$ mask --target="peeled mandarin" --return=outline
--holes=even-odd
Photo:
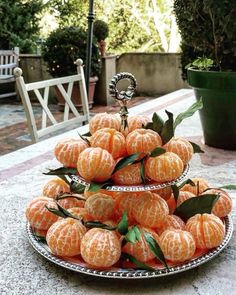
[[[137,241],[134,243],[133,244],[129,242],[125,244],[126,245],[122,248],[122,252],[127,253],[133,256],[138,260],[142,262],[146,262],[154,258],[155,258],[155,256],[153,252],[151,250],[145,238],[144,234],[145,232],[152,235],[151,236],[154,238],[159,245],[159,238],[157,234],[152,229],[140,226],[138,226],[139,230],[140,230],[141,236],[140,241]]]
[[[153,190],[152,192],[157,194],[163,198],[163,199],[167,201],[171,196],[172,194],[172,189],[169,185],[168,187],[161,188],[156,190]]]
[[[128,119],[128,128],[125,129],[122,133],[126,136],[131,132],[137,129],[143,129],[145,125],[149,122],[151,122],[151,120],[148,116],[144,115],[137,115],[133,116],[129,116]]]
[[[189,184],[184,185],[181,189],[181,191],[188,191],[194,194],[195,195],[197,195],[199,191],[199,194],[203,193],[209,186],[208,181],[202,178],[191,178],[191,179],[195,184],[195,186],[192,186]]]
[[[88,231],[83,237],[81,243],[81,255],[85,262],[94,267],[100,267],[104,268],[110,267],[116,263],[119,259],[121,255],[121,244],[119,239],[117,235],[114,231],[98,228],[93,228]]]
[[[167,152],[159,156],[153,157],[149,157],[146,162],[145,165],[145,172],[147,176],[148,177],[153,180],[160,183],[165,182],[171,181],[176,179],[182,174],[184,166],[182,161],[179,157],[179,156],[174,153],[170,152]]]
[[[190,161],[193,155],[193,148],[190,142],[184,138],[179,137],[175,137],[173,138],[162,147],[168,151],[168,152],[172,152],[178,155],[185,165]]]
[[[27,206],[25,214],[27,219],[32,227],[41,230],[48,230],[50,226],[58,220],[58,216],[57,216],[49,211],[45,206],[49,208],[59,209],[58,208],[56,202],[51,198],[46,197],[42,196],[39,196],[30,201],[30,202]]]
[[[106,150],[112,155],[114,159],[120,158],[126,154],[126,144],[124,135],[120,132],[115,129],[109,128],[98,129],[90,138],[91,147],[99,147]]]
[[[126,140],[126,148],[128,155],[134,154],[140,152],[145,154],[150,152],[156,148],[161,146],[162,144],[162,140],[158,133],[152,130],[148,129],[136,129],[127,135]]]
[[[76,219],[70,218],[64,218],[59,220],[50,227],[47,233],[46,238],[47,243],[50,249],[55,255],[64,256],[74,256],[80,254],[80,248],[81,240],[85,233],[86,233],[86,229],[80,221]]]
[[[109,196],[101,193],[97,193],[88,198],[85,203],[85,208],[90,216],[95,219],[100,221],[109,219],[112,216],[115,205],[115,202],[112,197]]]
[[[58,200],[59,206],[60,204],[63,208],[67,209],[75,207],[83,207],[85,206],[85,202],[84,200],[80,200],[76,198],[72,197],[68,197],[66,198],[65,198]]]
[[[84,191],[84,197],[87,199],[91,196],[98,193],[98,192],[104,194],[108,195],[112,197],[114,200],[114,194],[116,194],[112,191],[110,191],[103,189],[101,189],[95,192],[93,191],[89,191],[89,189],[87,186]]]
[[[190,232],[193,236],[195,240],[196,244],[196,247],[200,249],[210,249],[219,246],[222,242],[224,238],[225,232],[225,227],[223,223],[220,218],[212,214],[208,214],[207,213],[203,214],[197,214],[190,218],[187,222],[186,226],[186,230]]]
[[[179,194],[177,201],[177,207],[179,206],[185,201],[191,198],[195,197],[196,196],[192,193],[187,191],[180,191]]]
[[[160,239],[160,246],[163,252],[165,258],[174,262],[183,262],[192,258],[195,252],[196,246],[195,241],[192,235],[187,231],[186,231],[179,229],[168,229],[161,234]]]
[[[170,229],[178,229],[185,230],[185,224],[183,220],[179,217],[175,215],[167,215],[162,222],[158,228],[158,230],[157,228],[159,234],[162,234],[165,230]]]
[[[166,201],[159,196],[159,195],[149,192],[144,192],[137,198],[135,207],[133,209],[133,215],[136,221],[142,225],[145,226],[152,228],[158,227],[158,226],[164,219],[169,213],[169,210]]]
[[[104,128],[113,128],[117,130],[118,132],[120,129],[120,119],[118,115],[111,114],[105,113],[101,113],[97,114],[93,117],[91,119],[89,123],[89,129],[91,134],[93,134],[98,130]]]
[[[56,146],[54,150],[54,153],[58,161],[63,164],[63,166],[67,167],[76,168],[77,166],[77,162],[79,154],[84,150],[89,147],[87,143],[83,140],[79,138],[80,139],[75,139],[71,138],[73,139],[65,139],[60,141]]]
[[[81,207],[72,207],[74,208],[70,208],[69,207],[68,212],[71,213],[74,217],[79,218],[85,222],[93,220],[93,219],[88,213],[86,209]]]
[[[81,176],[87,181],[103,182],[104,181],[110,178],[113,171],[114,170],[115,162],[111,154],[107,151],[98,147],[99,148],[88,148],[83,151],[79,156],[77,166],[78,171]]]
[[[135,185],[140,184],[142,183],[141,172],[141,162],[137,163],[125,166],[125,167],[118,170],[113,174],[112,178],[115,184],[124,185]]]
[[[221,189],[210,189],[212,190],[208,190],[203,194],[214,194],[219,195],[219,198],[214,205],[212,211],[213,214],[221,218],[227,216],[232,210],[232,200],[228,193]]]
[[[54,178],[46,183],[43,188],[43,195],[49,197],[54,198],[59,195],[64,193],[68,193],[70,192],[70,188],[68,184],[63,180],[59,178]]]

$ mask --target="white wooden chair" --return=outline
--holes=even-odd
[[[18,66],[19,52],[19,48],[17,47],[13,50],[0,50],[0,84],[4,84],[12,82],[16,81],[15,80],[15,78],[13,74],[13,69]],[[16,95],[16,92],[9,92],[11,93],[6,93],[0,94],[0,98],[10,97],[11,96]]]
[[[33,142],[37,142],[42,137],[48,134],[76,124],[87,123],[89,119],[89,109],[86,88],[83,67],[82,68],[83,61],[79,58],[75,63],[77,66],[77,74],[69,76],[36,82],[26,84],[22,75],[22,71],[19,67],[14,69],[14,74],[18,91],[23,103],[27,119],[28,126],[31,136]],[[62,122],[58,122],[53,115],[48,106],[49,92],[50,87],[57,87],[63,97],[64,97],[65,101],[64,113]],[[30,91],[33,91],[42,107],[42,120],[41,129],[37,129],[36,122],[29,94]],[[78,112],[71,99],[72,91],[74,83],[78,81],[79,84],[82,106],[82,113]],[[70,110],[74,116],[73,118],[69,118],[69,114]],[[48,126],[47,125],[48,118],[52,125]],[[69,85],[66,91],[63,84]]]

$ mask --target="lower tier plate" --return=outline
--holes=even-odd
[[[89,268],[81,261],[72,258],[67,260],[56,256],[51,253],[47,245],[41,241],[36,237],[34,232],[28,222],[26,227],[28,238],[30,243],[37,252],[48,260],[64,268],[75,271],[79,273],[95,276],[107,278],[130,279],[139,279],[160,277],[175,274],[192,269],[205,263],[212,259],[216,256],[226,247],[230,240],[232,236],[233,230],[233,223],[231,218],[232,217],[228,216],[224,218],[225,224],[225,235],[224,239],[220,245],[216,248],[210,250],[206,253],[195,258],[189,261],[173,266],[169,266],[169,269],[165,268],[158,269],[154,271],[140,270],[116,268],[112,268],[108,270],[97,270]]]

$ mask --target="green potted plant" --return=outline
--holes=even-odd
[[[105,56],[106,47],[106,43],[105,40],[108,36],[109,32],[109,28],[106,22],[105,22],[101,20],[96,20],[94,23],[94,30],[93,28],[94,36],[96,37],[99,44],[99,47],[100,53],[102,57]]]
[[[211,146],[227,149],[236,149],[236,45],[236,25],[235,21],[236,9],[235,1],[225,0],[174,0],[174,8],[178,24],[182,38],[182,64],[184,76],[186,77],[186,65],[187,67],[187,78],[189,85],[193,87],[197,99],[202,98],[203,104],[203,108],[200,112],[201,124],[202,122],[205,143]]]
[[[86,59],[86,49],[87,35],[86,31],[82,28],[78,27],[62,27],[64,28],[59,28],[52,32],[46,40],[43,46],[42,53],[43,59],[47,62],[48,66],[48,70],[50,74],[54,77],[61,77],[76,74],[76,66],[74,62],[77,58],[81,58],[85,63]],[[88,96],[90,108],[92,106],[95,87],[96,81],[98,80],[98,76],[101,70],[101,65],[98,47],[94,38],[92,45],[91,73],[89,91]],[[78,99],[79,93],[79,89],[74,88],[72,94],[72,99],[76,106],[80,106],[80,102]],[[63,100],[58,93],[59,104],[64,102],[64,98]]]

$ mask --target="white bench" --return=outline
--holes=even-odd
[[[14,50],[0,50],[0,84],[4,84],[12,82],[16,81],[15,80],[15,78],[13,74],[13,69],[18,66],[19,54],[19,48],[16,47]],[[9,92],[11,93],[6,93],[0,94],[0,98],[9,97],[17,94],[15,93],[17,92]]]

